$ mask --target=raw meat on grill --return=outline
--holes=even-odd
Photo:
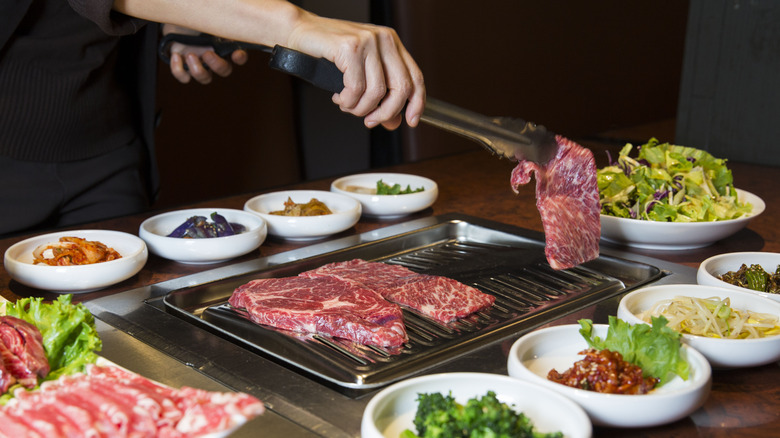
[[[440,322],[448,322],[465,317],[482,309],[492,306],[495,300],[494,296],[486,294],[472,287],[446,277],[420,274],[401,266],[377,262],[369,262],[358,259],[349,261],[332,263],[298,275],[309,277],[333,277],[358,283],[379,293],[387,300],[415,310]]]
[[[385,297],[386,291],[398,283],[399,279],[419,276],[421,275],[403,266],[377,262],[370,262],[360,259],[354,259],[347,261],[330,263],[314,269],[300,273],[299,276],[312,278],[321,277],[332,277],[340,279],[359,283],[374,290]]]
[[[531,175],[535,171],[536,185],[536,204],[541,215],[545,236],[545,255],[552,269],[566,269],[596,258],[599,253],[600,223],[600,210],[595,161],[591,151],[561,136],[556,136],[558,148],[555,158],[544,166],[528,161],[521,161],[512,172],[511,181],[512,188],[517,194],[519,186],[529,183]]]
[[[5,393],[12,384],[18,383],[30,389],[37,385],[38,377],[45,377],[51,369],[45,354],[41,333],[37,327],[21,319],[11,316],[0,316],[0,394]]]
[[[42,383],[40,389],[33,391],[17,390],[13,399],[0,408],[0,437],[18,437],[41,438],[67,436],[100,437],[194,437],[229,431],[239,426],[249,419],[264,412],[264,404],[249,394],[212,392],[188,387],[176,389],[156,383],[139,375],[114,366],[88,365],[86,372],[62,377],[57,380]]]
[[[315,278],[294,277],[253,280],[237,288],[229,300],[231,306],[245,310],[253,322],[296,332],[321,334],[347,339],[361,344],[391,347],[403,345],[408,340],[400,307],[383,299],[379,293],[354,283],[342,281],[331,277]]]

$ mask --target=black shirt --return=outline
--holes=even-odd
[[[4,0],[0,10],[0,125],[0,154],[16,159],[28,161],[69,161],[92,157],[126,145],[136,136],[143,137],[151,146],[151,124],[153,119],[154,55],[154,41],[140,42],[151,37],[150,32],[139,32],[146,23],[111,11],[113,0]]]

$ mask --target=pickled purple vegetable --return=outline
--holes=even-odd
[[[245,226],[237,223],[230,223],[221,215],[214,211],[211,215],[212,222],[204,216],[193,216],[189,218],[168,235],[168,237],[183,238],[209,238],[229,236],[242,233],[247,230]]]

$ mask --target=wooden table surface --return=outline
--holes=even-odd
[[[479,217],[542,232],[541,220],[535,207],[533,182],[516,196],[509,187],[509,176],[513,164],[476,149],[471,152],[391,167],[383,170],[421,175],[437,181],[441,193],[432,207],[416,214],[391,221],[363,219],[353,228],[331,238],[364,232],[417,218],[454,212]],[[669,425],[644,429],[619,429],[595,428],[595,436],[646,436],[650,437],[727,436],[777,436],[780,422],[780,362],[756,368],[714,371],[712,392],[704,406],[689,417]],[[704,248],[681,251],[630,250],[637,253],[696,268],[706,258],[720,253],[740,251],[780,252],[780,236],[778,230],[780,211],[780,192],[776,189],[780,177],[780,168],[734,163],[729,163],[737,187],[755,194],[763,199],[767,206],[763,214],[751,221],[747,227],[730,237]],[[77,300],[89,300],[238,262],[266,256],[302,247],[304,243],[292,243],[269,238],[258,250],[235,260],[215,265],[187,265],[165,260],[153,255],[139,274],[121,283],[99,291],[73,296]],[[52,300],[57,295],[24,286],[12,280],[4,269],[0,269],[0,292],[8,301],[28,296],[41,296]],[[141,222],[158,211],[82,225],[80,229],[108,229],[137,234]],[[258,193],[250,193],[181,207],[243,208],[244,202]],[[606,150],[617,151],[619,147],[595,143],[581,142],[594,151],[599,167],[606,163]],[[308,182],[285,188],[328,190],[332,179]],[[0,250],[4,253],[7,247],[31,235],[19,235],[0,239]]]

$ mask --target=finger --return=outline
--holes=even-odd
[[[337,57],[335,61],[336,66],[343,72],[343,79],[344,87],[340,93],[334,95],[333,100],[340,108],[343,111],[351,113],[360,100],[366,89],[366,83],[365,60],[363,54],[351,51]]]
[[[378,109],[367,116],[365,122],[367,126],[380,123],[386,127],[395,125],[397,116],[405,112],[407,123],[412,127],[418,126],[425,104],[425,87],[423,74],[412,57],[397,38],[388,38],[383,40],[385,51],[389,55],[384,58],[388,77],[388,92]],[[395,53],[399,56],[388,56]]]
[[[335,96],[334,102],[338,104],[341,110],[360,117],[366,116],[375,110],[385,96],[387,89],[384,70],[378,53],[372,52],[363,62],[361,66],[353,65],[349,67],[354,75],[361,74],[350,82],[346,77],[349,75],[345,71],[344,90],[340,94]],[[378,122],[371,125],[370,127],[376,126]]]
[[[237,65],[244,65],[248,60],[249,55],[248,54],[245,50],[235,50],[231,55],[231,61]]]
[[[171,72],[175,79],[182,83],[186,84],[191,80],[191,76],[189,74],[184,68],[184,63],[181,55],[177,53],[172,53],[170,57],[170,68]]]
[[[403,120],[403,116],[399,113],[398,115],[391,119],[382,123],[382,126],[388,130],[392,131],[393,130],[397,129],[401,124]]]
[[[212,51],[209,51],[204,53],[201,57],[202,60],[211,71],[222,77],[229,76],[232,72],[232,64]]]
[[[190,75],[198,82],[202,84],[207,84],[211,82],[212,76],[210,71],[206,70],[203,65],[200,57],[193,53],[189,53],[185,55],[185,58]]]
[[[373,110],[365,119],[364,123],[369,127],[388,122],[394,123],[398,116],[402,113],[407,100],[414,90],[409,68],[402,56],[398,51],[398,47],[392,42],[390,49],[385,51],[386,55],[384,59],[384,66],[386,73],[388,86],[383,99],[376,109]]]
[[[364,91],[357,103],[350,111],[353,114],[361,117],[374,112],[386,96],[388,92],[388,85],[385,72],[381,58],[377,54],[373,54],[367,58],[364,70],[365,72],[365,80],[366,86]]]
[[[386,122],[392,121],[398,118],[402,118],[401,114],[406,103],[407,99],[408,93],[397,90],[390,89],[379,106],[365,117],[364,123],[367,127],[371,128],[380,124],[385,125]]]
[[[414,127],[418,126],[421,117],[424,111],[426,99],[426,93],[424,87],[415,88],[415,91],[408,101],[406,108],[405,115],[407,123],[410,127]]]
[[[408,52],[405,57],[407,63],[410,67],[409,69],[412,83],[413,91],[407,102],[405,114],[408,125],[412,127],[418,126],[420,119],[424,110],[426,99],[426,89],[423,74]]]

